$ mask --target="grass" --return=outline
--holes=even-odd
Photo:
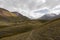
[[[52,21],[51,21],[46,24],[45,23],[42,27],[32,31],[31,35],[29,36],[31,37],[27,37],[29,38],[25,40],[60,40],[60,19],[56,19]]]
[[[2,38],[15,35],[18,34],[19,34],[31,31],[32,30],[38,28],[36,26],[38,25],[39,26],[43,24],[42,20],[32,20],[26,19],[22,19],[19,17],[2,17],[1,15],[0,19],[1,17],[0,24],[0,38]],[[5,18],[5,19],[4,20],[4,18]],[[21,20],[20,21],[20,19],[21,19]],[[7,22],[7,20],[8,20],[8,21]],[[45,23],[45,22],[44,21],[44,23]]]
[[[4,33],[4,35],[0,35],[0,37],[2,37],[1,40],[60,40],[60,19],[55,19],[55,20],[50,21],[46,23],[40,23],[40,22],[37,22],[35,21],[35,22],[32,22],[32,21],[30,22],[30,21],[27,21],[22,23],[23,25],[19,25],[19,27],[7,27],[8,28],[0,29],[0,32],[3,33],[1,32],[3,30],[3,32],[4,32],[4,30],[6,30],[6,33]],[[40,27],[38,27],[39,25]],[[35,27],[37,27],[36,29]],[[10,32],[12,32],[10,33]],[[35,23],[35,24],[34,24]],[[41,24],[41,25],[40,25]],[[24,25],[24,26],[23,25]],[[11,34],[12,33],[12,34]]]

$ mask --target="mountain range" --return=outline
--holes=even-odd
[[[0,9],[0,16],[5,17],[21,17],[19,18],[23,19],[21,18],[26,19],[24,18],[29,19],[28,17],[24,16],[18,12],[14,11],[16,12],[11,12],[5,9],[1,8]],[[54,13],[50,13],[46,14],[39,18],[41,20],[50,20],[58,18],[60,18],[60,14],[58,15]]]
[[[52,13],[50,14],[46,14],[39,19],[44,20],[51,20],[55,19],[60,18],[60,14],[58,15],[54,14],[56,13]]]
[[[42,19],[31,20],[28,18],[20,14],[20,13],[17,12],[11,12],[7,10],[6,9],[0,8],[0,40],[60,40],[60,18],[59,17],[60,17],[60,14],[59,15],[57,15],[53,13],[52,14],[47,14],[47,15],[45,15],[42,17]],[[53,15],[52,15],[53,14]],[[42,19],[43,19],[43,20]],[[46,20],[47,19],[47,20]]]

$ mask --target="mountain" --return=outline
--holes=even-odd
[[[7,22],[14,22],[14,20],[16,20],[18,16],[15,14],[14,14],[7,10],[3,8],[0,8],[0,21]]]
[[[5,15],[3,16],[4,13],[8,12],[5,10],[4,13],[0,15],[0,40],[60,40],[60,18],[54,19],[54,20],[50,20],[45,22],[45,20],[30,20],[30,19],[24,17],[24,16],[21,16],[21,14],[17,12],[14,12],[13,14],[15,14],[16,16],[7,16]],[[56,16],[54,13],[53,15],[48,15],[48,16]],[[19,16],[16,15],[19,14]],[[4,20],[2,21],[2,20]],[[11,13],[12,13],[12,12]],[[9,14],[9,13],[8,13]],[[58,16],[57,16],[58,17]],[[2,20],[1,20],[2,19]],[[8,21],[8,22],[7,21]]]
[[[3,8],[0,8],[0,21],[9,22],[21,22],[27,20],[25,21],[29,20],[30,20],[30,19],[24,16],[17,12],[11,12]]]
[[[54,13],[50,13],[52,14],[46,14],[39,19],[44,20],[51,20],[55,19],[60,18],[60,14],[58,15]]]
[[[11,12],[3,8],[0,8],[0,21],[12,22],[17,22],[28,21],[33,21],[28,18],[29,17],[24,16],[18,12]],[[39,20],[35,20],[38,21],[39,21]],[[41,21],[42,20],[40,20],[40,21]]]
[[[24,16],[18,12],[11,12],[3,8],[0,8],[0,16],[5,17],[3,18],[7,18],[7,16],[12,18],[12,20],[14,16],[15,18],[18,17],[20,19],[27,20],[25,19],[30,20],[28,17]],[[46,14],[39,18],[39,20],[50,20],[58,18],[60,18],[60,14],[58,15],[55,13],[50,13]]]
[[[15,14],[22,19],[29,19],[30,20],[28,17],[24,16],[18,12],[11,12]]]
[[[22,34],[22,33],[28,32],[41,26],[40,25],[44,24],[45,23],[45,21],[40,21],[40,20],[30,20],[30,19],[28,19],[28,18],[21,15],[19,12],[19,16],[17,15],[17,16],[6,16],[5,14],[4,16],[0,15],[0,39],[5,38],[5,37],[9,37],[9,36],[17,35],[17,34]],[[17,12],[15,12],[13,14],[18,14]],[[3,12],[6,13],[7,11]],[[4,11],[4,10],[3,10]],[[11,13],[12,13],[12,12]],[[38,26],[37,26],[38,25]]]
[[[1,8],[0,9],[0,16],[5,16],[3,17],[7,16],[10,17],[8,16],[13,16],[14,17],[18,15],[12,13],[5,9]]]

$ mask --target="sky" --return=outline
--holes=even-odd
[[[12,12],[12,11],[16,11],[27,17],[31,19],[37,19],[45,15],[45,14],[52,13],[56,13],[54,14],[58,15],[60,11],[60,0],[0,0],[0,8],[4,8]]]

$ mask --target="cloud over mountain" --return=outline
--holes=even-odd
[[[27,16],[28,18],[30,18],[30,19],[37,19],[40,18],[46,14],[53,13],[55,12],[55,14],[59,14],[59,11],[60,11],[59,7],[60,8],[60,0],[17,0],[17,1],[16,0],[6,0],[6,1],[5,0],[0,0],[0,7],[4,8],[10,11],[17,11],[17,12],[20,12],[22,15]],[[58,10],[57,10],[57,7],[58,7]],[[58,5],[58,6],[57,6]],[[56,9],[55,9],[56,8]]]

